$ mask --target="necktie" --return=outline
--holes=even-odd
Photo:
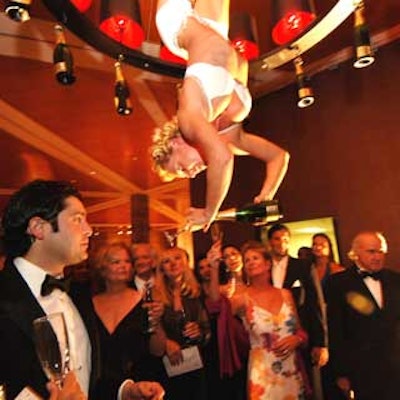
[[[41,295],[44,296],[50,295],[52,291],[57,288],[63,291],[68,292],[68,291],[70,284],[70,280],[65,278],[60,278],[58,279],[50,275],[46,275],[44,282],[42,283],[41,290]]]
[[[364,279],[368,277],[370,277],[374,279],[375,280],[381,280],[382,278],[382,271],[372,272],[364,270],[359,270],[358,272],[360,276]]]

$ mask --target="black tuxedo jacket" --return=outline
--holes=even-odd
[[[330,361],[335,379],[339,377],[348,377],[355,391],[356,399],[367,399],[394,400],[398,397],[400,370],[400,275],[389,270],[384,270],[382,282],[383,308],[379,307],[363,280],[357,272],[356,267],[353,266],[349,269],[333,275],[327,281],[326,291],[330,352]]]
[[[33,330],[32,323],[34,319],[45,315],[43,310],[31,292],[25,281],[11,262],[7,262],[5,268],[0,274],[0,382],[6,384],[7,398],[13,399],[25,386],[29,386],[45,398],[49,397],[45,386],[47,381],[36,355],[33,340]],[[70,297],[79,311],[84,322],[91,342],[92,351],[91,388],[99,372],[99,347],[93,309],[90,299],[90,294],[76,286],[71,289]]]
[[[327,338],[326,327],[322,317],[321,307],[318,298],[314,280],[311,273],[311,265],[303,260],[289,257],[286,273],[284,281],[283,288],[291,290],[294,298],[302,327],[307,331],[309,338],[309,347],[327,347]]]

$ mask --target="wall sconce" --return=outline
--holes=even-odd
[[[139,4],[139,0],[105,0],[101,2],[101,22],[99,28],[106,35],[129,48],[136,49],[142,45],[145,37],[143,29],[141,25],[141,17]]]
[[[61,84],[66,85],[70,85],[74,83],[76,79],[73,69],[73,57],[71,52],[66,42],[63,27],[57,23],[54,28],[55,33],[56,37],[56,46],[53,53],[53,61],[55,74],[57,81]]]
[[[298,100],[297,104],[299,108],[305,108],[311,106],[315,100],[314,96],[313,91],[309,83],[309,78],[305,75],[303,66],[304,62],[302,58],[299,55],[293,62],[295,67],[297,84],[298,88]]]
[[[130,99],[130,91],[122,71],[122,67],[121,63],[123,59],[123,55],[119,55],[118,59],[114,65],[115,69],[115,75],[114,98],[115,108],[118,114],[125,116],[131,114],[133,109]]]
[[[32,0],[15,0],[13,1],[7,1],[4,10],[5,14],[11,19],[16,22],[26,22],[31,18],[29,13]]]
[[[272,38],[275,43],[279,45],[285,44],[293,40],[301,34],[311,23],[316,17],[314,10],[309,0],[275,0],[272,2],[273,6],[272,14],[274,17],[274,21],[276,21],[272,30]]]
[[[356,68],[364,68],[372,64],[375,60],[371,47],[370,42],[370,38],[368,26],[366,22],[365,15],[365,6],[363,1],[360,2],[354,12],[354,35],[355,47],[356,59],[352,65]]]
[[[258,38],[256,24],[254,17],[248,13],[244,12],[242,13],[234,13],[230,16],[230,20],[229,37],[232,43],[235,48],[242,56],[248,60],[256,59],[259,55]]]

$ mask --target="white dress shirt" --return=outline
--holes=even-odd
[[[288,263],[289,258],[288,256],[284,256],[280,261],[273,260],[271,274],[273,286],[277,288],[283,288],[284,280],[285,280]]]
[[[151,288],[152,287],[154,286],[154,277],[152,277],[148,280],[147,281],[135,275],[134,280],[135,285],[138,292],[142,294],[142,296],[143,296],[146,289],[146,284],[149,283]]]
[[[380,309],[383,307],[383,301],[382,284],[380,280],[373,279],[372,277],[366,277],[362,279],[364,283],[367,287],[371,294],[374,298]],[[360,272],[364,270],[360,268]]]
[[[89,338],[86,329],[79,313],[69,296],[64,292],[59,289],[55,289],[47,296],[41,296],[41,287],[47,272],[22,257],[17,257],[14,261],[15,266],[29,287],[32,293],[44,311],[48,315],[54,313],[63,312],[67,328],[70,351],[70,369],[74,371],[82,390],[86,395],[88,394],[91,365],[91,348]]]

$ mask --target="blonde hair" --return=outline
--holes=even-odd
[[[111,242],[108,242],[99,248],[96,253],[93,260],[93,268],[96,291],[95,289],[96,293],[102,292],[106,289],[105,283],[104,272],[107,266],[110,261],[110,253],[115,249],[121,249],[126,251],[132,264],[131,273],[132,274],[131,278],[133,278],[133,262],[132,255],[130,247],[126,242],[122,241],[115,241]]]
[[[181,291],[182,295],[191,298],[195,298],[200,296],[200,285],[196,279],[193,271],[190,267],[189,262],[189,258],[187,252],[183,249],[178,247],[174,247],[166,250],[161,254],[160,261],[156,271],[156,286],[158,289],[160,294],[161,300],[165,305],[170,306],[172,305],[172,289],[171,285],[168,281],[163,269],[163,260],[165,253],[178,250],[183,256],[185,261],[180,284],[181,286]]]
[[[172,147],[171,140],[182,135],[181,134],[178,124],[177,117],[173,117],[170,121],[168,121],[160,128],[155,128],[153,133],[152,140],[153,144],[150,148],[150,152],[153,165],[152,168],[160,177],[162,181],[166,182],[171,181],[176,177],[172,174],[165,170],[164,166],[168,161],[172,152]]]

